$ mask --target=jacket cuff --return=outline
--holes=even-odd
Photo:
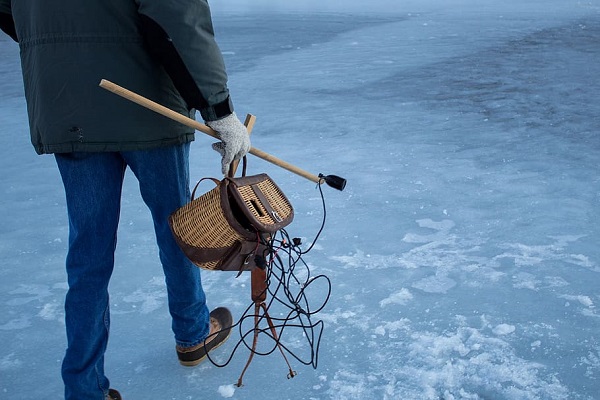
[[[202,117],[205,121],[214,121],[225,117],[233,113],[234,109],[230,96],[221,102],[211,106],[203,108],[199,110]]]

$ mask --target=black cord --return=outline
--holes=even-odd
[[[322,320],[313,321],[317,313],[324,309],[331,295],[331,281],[326,275],[320,274],[313,277],[309,267],[302,257],[311,251],[323,231],[326,220],[326,205],[321,185],[317,185],[322,200],[323,214],[322,223],[311,245],[304,252],[300,247],[300,240],[292,239],[284,228],[280,230],[266,239],[260,235],[262,243],[267,248],[262,256],[265,261],[266,275],[266,289],[267,298],[266,309],[278,312],[281,316],[269,316],[277,337],[273,335],[271,326],[260,327],[265,324],[267,319],[254,302],[247,307],[238,321],[230,329],[237,328],[240,338],[227,358],[223,363],[218,363],[208,353],[207,357],[216,367],[225,367],[230,363],[238,349],[242,346],[255,355],[268,356],[279,348],[301,363],[317,368],[319,351],[324,325]],[[301,334],[308,344],[309,357],[301,357],[296,351],[285,345],[285,338],[292,329],[299,329]],[[326,286],[323,303],[311,310],[311,303],[307,290],[321,282]],[[261,350],[254,348],[254,339],[256,331],[259,337],[271,338],[271,346],[265,346],[259,339]]]

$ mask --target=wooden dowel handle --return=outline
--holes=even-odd
[[[193,128],[217,139],[219,138],[216,132],[206,125],[172,110],[153,101],[118,85],[108,80],[102,79],[99,86],[137,104],[156,112],[171,119]]]
[[[209,127],[193,119],[183,115],[142,96],[118,85],[108,80],[102,79],[99,86],[118,95],[135,103],[151,110],[194,129],[204,133],[214,138],[219,139],[217,133]],[[257,148],[251,147],[249,153],[266,161],[287,170],[313,182],[320,184],[324,181],[317,176],[308,172]]]
[[[249,152],[251,154],[268,162],[287,170],[313,182],[318,184],[323,183],[323,180],[316,175],[313,174],[283,160],[261,150],[257,148],[252,147]]]

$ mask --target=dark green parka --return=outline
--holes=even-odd
[[[194,139],[193,130],[119,97],[99,87],[100,79],[107,79],[190,117],[194,118],[194,108],[199,109],[204,120],[215,120],[233,112],[227,87],[227,77],[220,49],[215,41],[209,7],[206,0],[0,0],[0,27],[19,43],[32,143],[39,154],[78,151],[115,151],[138,150],[188,142]]]

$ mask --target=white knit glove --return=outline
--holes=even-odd
[[[213,144],[212,148],[221,154],[222,158],[222,171],[225,176],[228,172],[231,161],[241,159],[250,150],[251,146],[248,132],[246,128],[238,118],[234,112],[226,117],[219,120],[205,122],[211,128],[216,131],[221,141]]]

